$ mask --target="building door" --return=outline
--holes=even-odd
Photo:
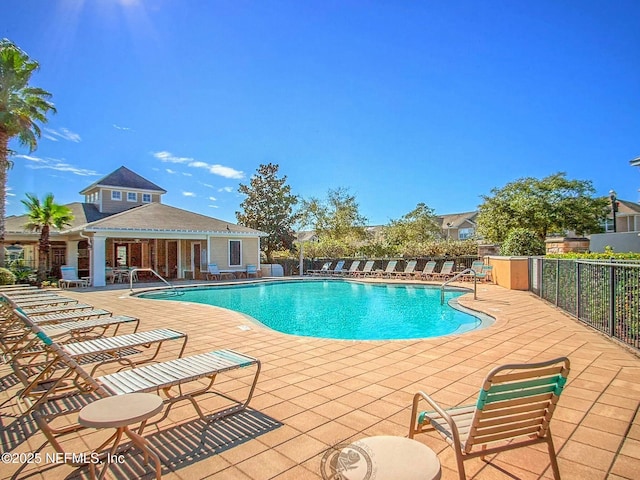
[[[177,278],[178,264],[178,245],[177,241],[168,241],[167,244],[167,277],[173,279]]]
[[[193,278],[198,280],[199,276],[201,263],[201,244],[198,242],[192,244],[191,266],[193,273]]]

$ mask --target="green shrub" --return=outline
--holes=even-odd
[[[14,274],[9,270],[5,268],[0,268],[0,285],[12,285],[16,283],[16,278]]]
[[[533,232],[524,228],[516,228],[511,230],[502,244],[500,254],[507,256],[528,256],[545,255],[545,243]]]

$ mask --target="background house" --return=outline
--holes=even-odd
[[[220,269],[243,271],[248,264],[260,265],[260,237],[267,234],[249,228],[162,204],[162,196],[166,191],[123,166],[81,191],[86,202],[68,204],[75,217],[71,227],[61,231],[51,231],[51,250],[47,267],[53,276],[57,274],[60,264],[76,266],[81,276],[91,276],[94,287],[106,285],[106,268],[136,267],[153,269],[165,278],[174,279],[191,278],[204,280],[208,263],[217,263]],[[27,215],[7,217],[5,241],[8,246],[22,246],[25,262],[36,268],[38,234],[25,231]]]

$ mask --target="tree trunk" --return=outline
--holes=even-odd
[[[46,269],[48,261],[49,247],[49,237],[50,229],[49,225],[44,225],[42,229],[39,244],[38,275],[37,273],[38,283],[41,285],[43,281],[47,280],[46,273]]]
[[[7,172],[9,168],[8,149],[9,138],[6,132],[0,130],[0,267],[5,267],[5,249],[4,247],[5,241],[6,198]]]

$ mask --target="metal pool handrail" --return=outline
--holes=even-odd
[[[130,280],[130,289],[133,293],[133,283],[134,273],[141,271],[145,271],[150,272],[153,274],[168,286],[172,290],[175,295],[180,295],[181,293],[177,290],[175,286],[170,283],[154,270],[150,268],[134,268],[129,272]]]
[[[466,269],[458,273],[450,279],[444,282],[441,286],[441,305],[445,304],[444,303],[444,292],[445,286],[452,282],[464,274],[468,272],[473,272],[474,290],[474,300],[477,300],[477,273],[474,269],[470,268],[466,268]]]

